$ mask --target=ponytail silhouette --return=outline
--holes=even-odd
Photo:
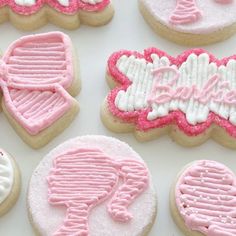
[[[127,222],[132,219],[132,215],[127,209],[139,195],[146,190],[148,183],[148,171],[145,165],[138,161],[130,159],[120,160],[114,160],[97,148],[91,148],[85,149],[83,148],[70,151],[55,158],[53,162],[53,166],[47,179],[49,188],[48,193],[48,199],[49,203],[55,206],[66,206],[66,215],[62,225],[54,234],[56,236],[70,236],[68,235],[88,236],[89,232],[88,219],[91,209],[100,204],[113,195],[111,200],[108,205],[108,213],[115,221],[122,222]],[[120,179],[123,183],[120,186]]]

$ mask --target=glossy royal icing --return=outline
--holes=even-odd
[[[214,123],[225,129],[231,136],[236,137],[236,84],[234,79],[236,74],[236,60],[235,56],[219,60],[212,55],[201,49],[189,50],[185,52],[176,58],[174,58],[155,48],[145,50],[144,55],[135,52],[127,51],[121,51],[113,54],[108,61],[108,73],[115,81],[121,85],[111,91],[107,98],[109,111],[115,116],[126,122],[135,124],[138,130],[144,131],[165,126],[175,122],[178,127],[188,135],[197,135],[202,133]]]
[[[8,197],[11,192],[13,186],[14,180],[14,171],[10,158],[9,158],[7,153],[1,149],[0,150],[0,204],[4,202],[4,200]]]
[[[31,135],[36,135],[51,125],[68,111],[72,106],[72,97],[65,91],[71,86],[74,76],[72,57],[72,46],[69,37],[62,33],[58,32],[41,34],[23,37],[13,43],[2,57],[0,65],[0,87],[3,93],[3,102],[7,110],[16,121]]]
[[[235,175],[226,167],[222,164],[216,162],[214,161],[202,160],[195,162],[182,173],[177,182],[175,189],[176,206],[188,229],[194,230],[200,232],[204,235],[209,236],[232,236],[236,235],[236,222],[235,218],[236,196],[235,197],[236,189],[236,182]]]

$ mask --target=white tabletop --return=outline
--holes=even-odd
[[[52,25],[48,25],[32,33],[46,32],[56,30],[61,30],[70,35],[78,53],[80,58],[80,62],[82,85],[82,89],[80,94],[77,98],[81,107],[81,111],[69,128],[68,128],[48,145],[40,150],[33,150],[20,139],[7,121],[4,115],[0,113],[0,146],[13,155],[17,161],[20,167],[22,175],[22,191],[18,201],[11,211],[0,219],[0,235],[9,236],[21,235],[28,236],[34,235],[32,229],[27,217],[26,201],[27,187],[32,172],[39,162],[50,150],[66,140],[79,135],[92,134],[99,134],[117,137],[131,145],[143,158],[147,162],[153,177],[158,195],[158,216],[149,236],[179,236],[183,235],[174,224],[169,211],[169,204],[168,199],[170,187],[178,171],[186,164],[197,159],[213,159],[221,162],[229,166],[236,174],[236,160],[235,151],[227,149],[210,140],[202,146],[195,148],[185,148],[178,145],[171,141],[169,137],[165,136],[157,140],[146,143],[140,143],[136,141],[132,134],[114,134],[108,131],[103,125],[100,120],[100,106],[104,98],[109,90],[104,78],[105,74],[106,62],[110,54],[117,50],[124,49],[137,50],[141,51],[147,47],[154,46],[166,51],[170,54],[177,55],[187,48],[169,42],[155,34],[144,21],[138,10],[137,1],[114,0],[114,5],[116,12],[115,16],[112,22],[104,27],[94,28],[83,26],[79,29],[74,31],[66,31]],[[16,29],[8,23],[6,23],[0,26],[0,46],[2,53],[12,41],[30,33],[20,31]],[[205,48],[219,57],[229,56],[235,53],[236,49],[236,36],[224,42],[206,47]]]

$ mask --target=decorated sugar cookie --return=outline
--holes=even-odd
[[[10,210],[14,205],[18,198],[20,190],[21,182],[20,177],[20,173],[18,168],[17,165],[12,157],[7,153],[4,150],[0,149],[0,216],[1,216]]]
[[[68,141],[56,148],[47,155],[38,166],[33,174],[29,185],[28,198],[28,207],[31,222],[34,228],[39,235],[77,235],[92,236],[99,235],[108,236],[112,235],[117,236],[124,235],[128,236],[137,235],[147,235],[153,223],[156,213],[156,199],[151,177],[147,167],[139,155],[135,152],[126,144],[113,138],[102,136],[83,136]]]
[[[162,36],[170,40],[180,44],[193,45],[200,45],[213,43],[227,39],[236,32],[236,0],[168,0],[164,1],[160,0],[139,0],[140,9],[142,14],[147,22],[154,30],[156,32]]]
[[[68,126],[78,112],[78,102],[72,97],[78,94],[80,86],[76,69],[77,71],[71,40],[67,35],[59,32],[52,32],[50,33],[27,36],[23,37],[11,44],[3,56],[0,61],[0,87],[2,94],[2,107],[4,112],[12,126],[25,142],[35,148],[42,147]]]
[[[171,209],[172,215],[175,221],[185,234],[189,236],[232,236],[236,235],[236,225],[235,214],[236,204],[235,200],[236,182],[235,174],[224,165],[214,161],[202,160],[189,164],[180,174],[176,182],[173,186],[170,196]]]
[[[108,82],[112,89],[106,98],[101,113],[104,124],[113,131],[118,132],[133,132],[139,141],[144,141],[154,139],[164,134],[168,134],[178,143],[189,146],[199,145],[211,137],[220,143],[228,147],[236,148],[236,56],[222,59],[217,59],[211,54],[201,49],[189,50],[180,55],[175,58],[170,56],[156,48],[150,48],[141,53],[129,51],[120,51],[113,54],[108,60],[107,75]]]
[[[85,24],[95,26],[103,25],[110,21],[114,13],[114,11],[110,0],[41,0],[3,0],[0,4],[0,23],[6,21],[10,21],[18,28],[25,30],[32,30],[40,27],[44,25],[48,22],[50,22],[61,27],[68,29],[73,29],[78,28],[81,24]]]

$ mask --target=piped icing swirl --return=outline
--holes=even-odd
[[[4,200],[8,197],[11,192],[13,186],[14,180],[14,170],[11,161],[8,156],[8,155],[4,150],[0,149],[0,204],[4,202]]]
[[[177,208],[186,225],[189,229],[198,231],[208,236],[234,236],[236,232],[236,179],[234,173],[222,164],[214,161],[203,160],[197,161],[190,166],[182,173],[177,182],[175,189],[175,196]]]
[[[91,209],[100,204],[113,195],[114,195],[108,205],[108,212],[115,221],[122,222],[128,222],[132,219],[132,215],[128,212],[128,208],[138,196],[144,192],[148,185],[148,171],[144,164],[138,161],[126,159],[121,161],[114,160],[97,148],[82,148],[71,150],[62,155],[56,157],[53,162],[53,166],[47,179],[49,188],[48,193],[48,200],[51,205],[58,206],[64,206],[67,208],[66,217],[62,225],[54,234],[64,236],[73,234],[86,236],[89,235],[89,229],[88,220]],[[123,184],[119,186],[119,179],[123,179]]]

